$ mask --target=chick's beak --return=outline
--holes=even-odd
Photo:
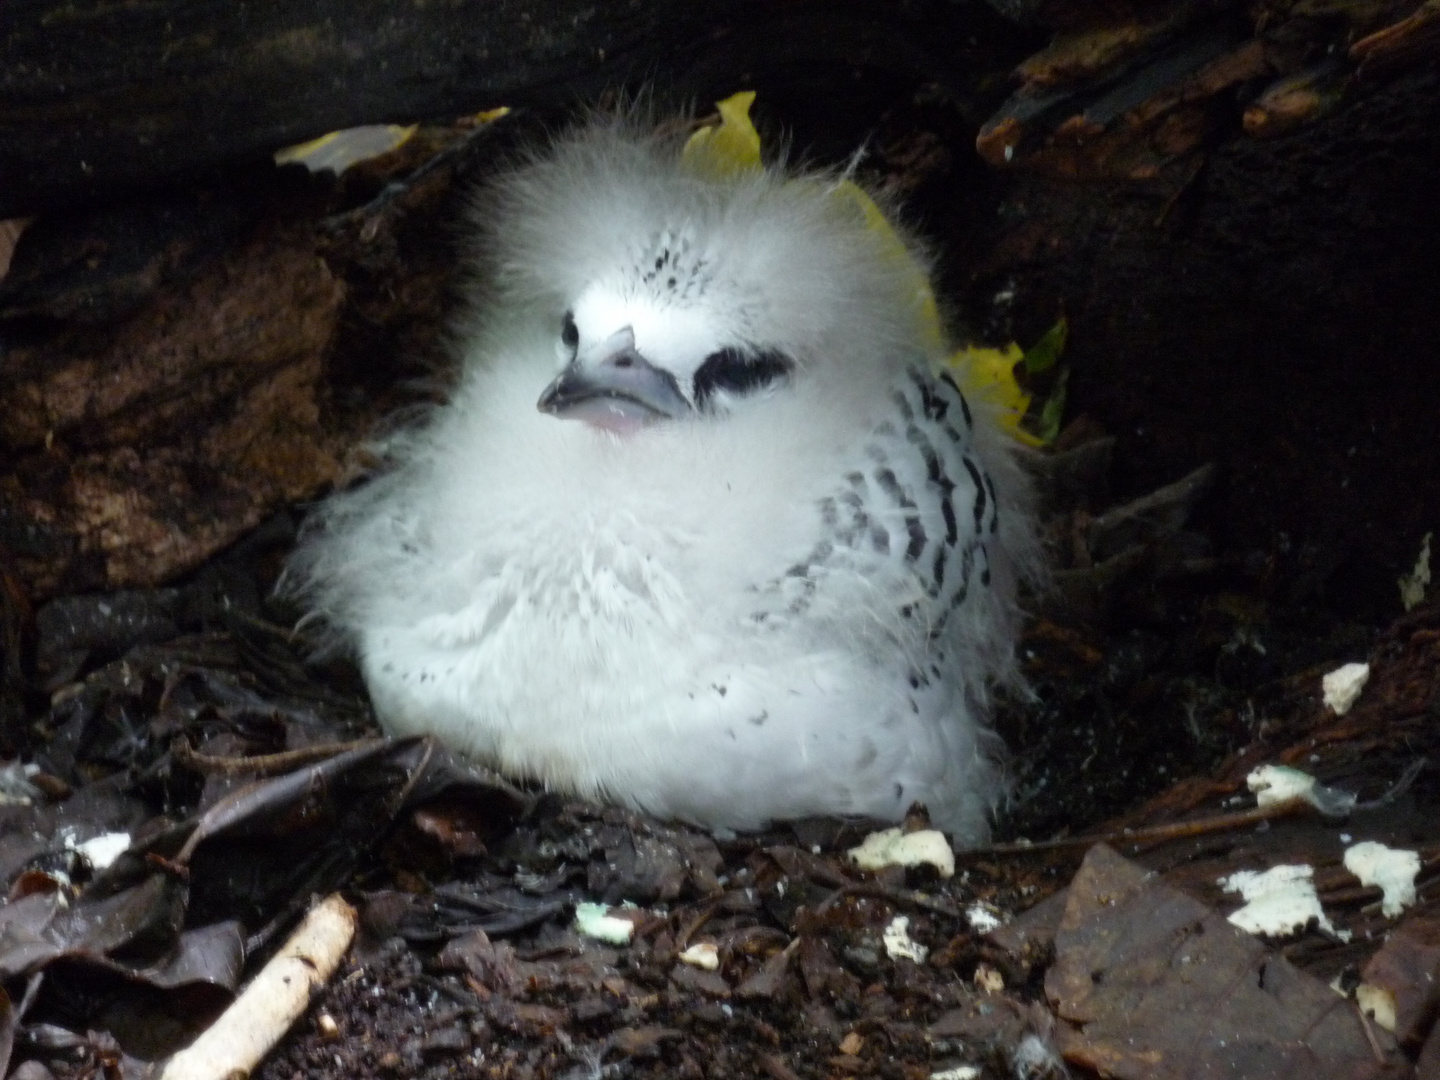
[[[596,426],[616,430],[627,430],[658,419],[675,418],[691,410],[672,374],[651,364],[636,350],[632,330],[627,326],[593,349],[577,356],[543,392],[537,404],[539,411],[561,418],[582,420]]]

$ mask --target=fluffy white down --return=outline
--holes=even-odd
[[[946,617],[912,561],[844,546],[818,564],[812,556],[827,533],[818,508],[865,459],[911,366],[927,366],[904,268],[826,176],[793,177],[773,169],[733,179],[703,179],[682,170],[675,142],[608,122],[590,125],[486,191],[478,204],[478,316],[461,331],[463,370],[450,402],[386,444],[387,468],[359,488],[333,497],[318,513],[290,567],[289,583],[360,661],[379,716],[392,733],[426,732],[506,773],[565,791],[713,826],[744,828],[812,814],[857,814],[895,821],[917,800],[963,844],[982,841],[999,784],[982,715],[987,680],[1010,674],[1016,568],[1028,564],[1031,540],[1023,486],[1005,443],[980,417],[968,452],[994,481],[1000,528],[976,548],[992,572]],[[617,309],[669,320],[713,345],[777,349],[796,362],[782,384],[696,416],[657,422],[625,436],[536,411],[539,395],[567,362],[557,343],[563,315],[598,287]],[[642,280],[658,245],[677,252],[681,282]],[[968,529],[975,488],[962,476],[953,498]],[[804,605],[794,603],[795,566],[811,559]],[[669,340],[677,376],[693,374],[695,360]],[[944,666],[918,689],[913,673]]]

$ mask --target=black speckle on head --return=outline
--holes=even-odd
[[[787,376],[794,368],[793,360],[781,353],[767,350],[751,351],[728,347],[711,354],[696,371],[693,380],[693,399],[697,408],[704,408],[718,392],[740,397],[766,388]]]

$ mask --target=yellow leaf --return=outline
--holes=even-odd
[[[749,117],[749,110],[756,96],[755,91],[738,92],[716,104],[722,120],[720,126],[703,126],[691,136],[682,151],[682,162],[697,173],[721,176],[734,175],[761,168],[760,137]]]
[[[947,364],[957,375],[962,391],[995,407],[997,421],[1001,428],[1020,441],[1031,446],[1041,446],[1045,442],[1020,426],[1031,404],[1031,396],[1022,389],[1015,377],[1014,370],[1024,359],[1024,352],[1012,341],[1002,349],[987,347],[967,346],[956,351],[949,357]]]
[[[405,126],[382,124],[357,127],[329,133],[304,143],[282,149],[274,154],[275,163],[282,165],[293,163],[304,164],[311,172],[332,171],[338,175],[353,164],[390,152],[407,142],[417,129],[418,125]]]

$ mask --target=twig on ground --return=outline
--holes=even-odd
[[[160,1080],[226,1080],[231,1076],[248,1076],[308,1006],[312,993],[327,982],[351,944],[357,924],[357,911],[338,894],[333,894],[310,910],[289,940],[220,1017],[191,1046],[173,1056],[160,1075]]]

